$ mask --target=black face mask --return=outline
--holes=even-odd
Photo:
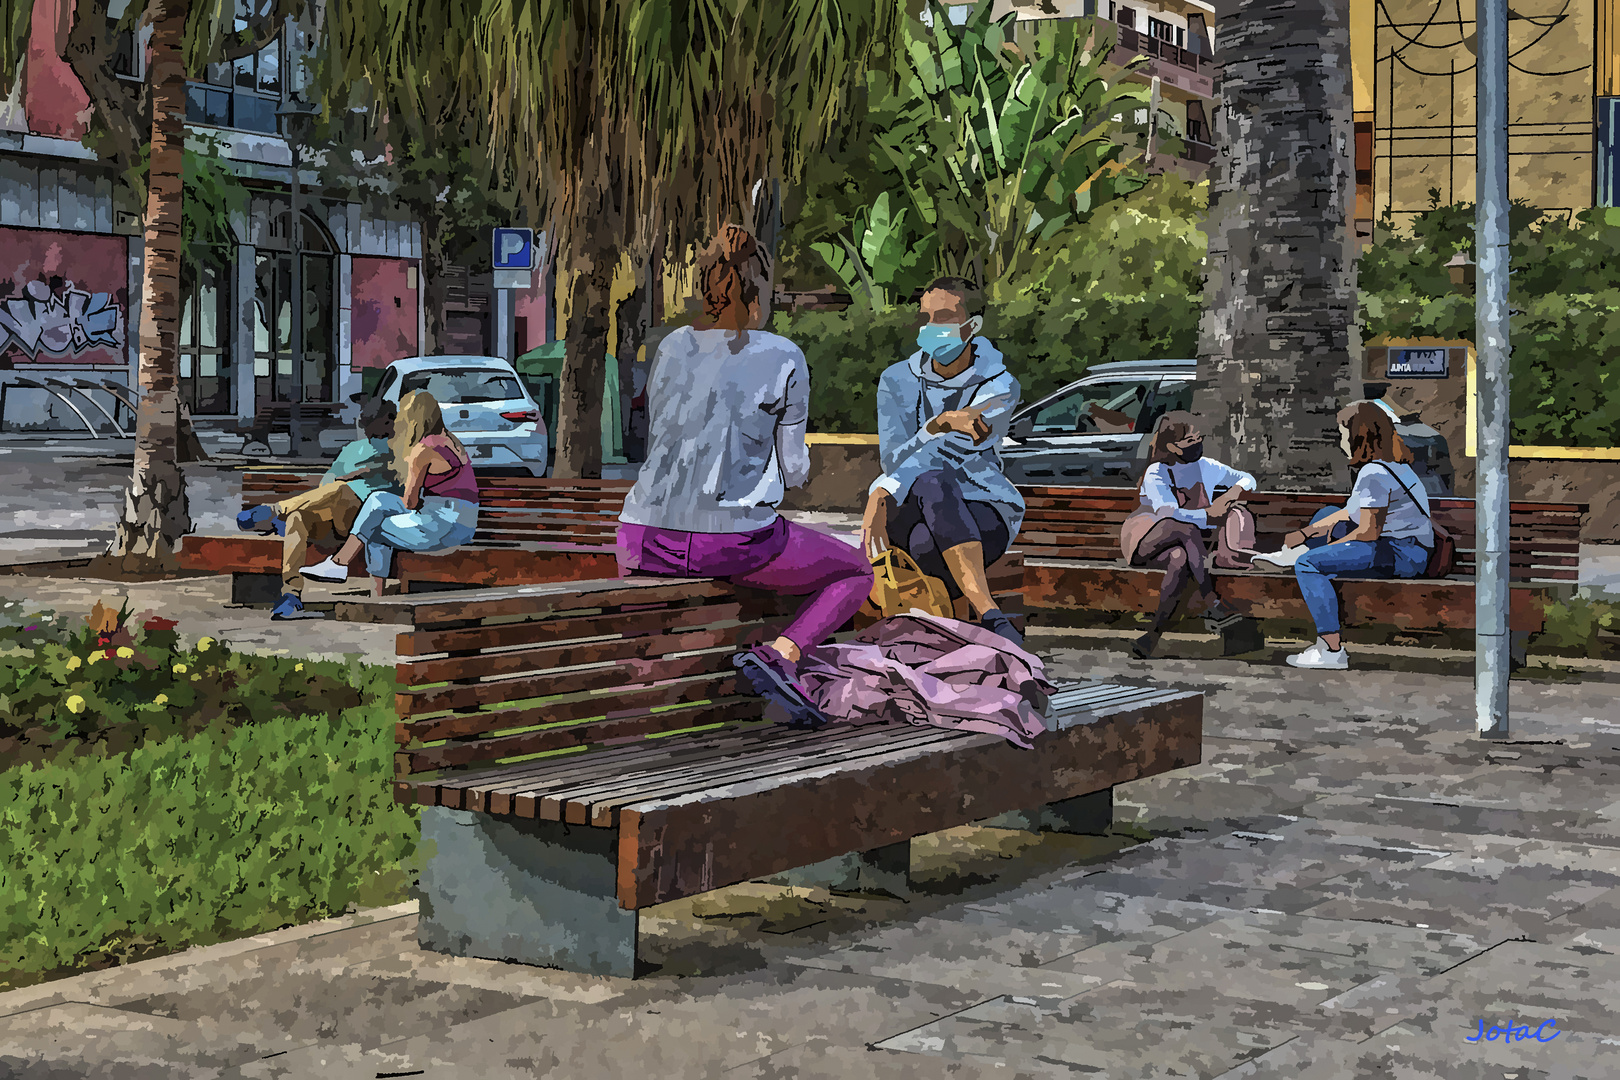
[[[1178,459],[1182,463],[1190,463],[1200,460],[1203,454],[1203,443],[1202,440],[1182,450]]]

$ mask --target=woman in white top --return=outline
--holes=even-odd
[[[1346,408],[1339,416],[1342,448],[1359,472],[1345,508],[1320,511],[1309,525],[1285,538],[1289,547],[1303,545],[1312,548],[1294,563],[1295,574],[1319,635],[1314,645],[1286,659],[1290,665],[1302,668],[1343,669],[1348,666],[1347,652],[1341,646],[1339,601],[1332,581],[1342,575],[1370,578],[1413,578],[1424,573],[1435,539],[1427,494],[1411,465],[1412,456],[1395,432],[1387,412],[1372,402],[1363,401]]]
[[[1150,461],[1139,490],[1143,510],[1151,510],[1156,520],[1134,544],[1127,531],[1125,541],[1132,549],[1124,553],[1132,566],[1153,566],[1165,570],[1158,606],[1148,632],[1133,644],[1132,654],[1139,659],[1150,659],[1164,629],[1173,617],[1188,579],[1194,581],[1208,604],[1205,617],[1218,629],[1242,618],[1216,595],[1214,581],[1208,570],[1208,550],[1202,531],[1214,527],[1245,492],[1256,489],[1255,477],[1202,455],[1203,436],[1190,413],[1170,412],[1161,417],[1152,437]],[[1188,509],[1183,502],[1206,508]]]

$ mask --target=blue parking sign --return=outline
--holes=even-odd
[[[534,257],[534,230],[527,228],[510,228],[498,227],[493,229],[493,242],[492,263],[495,270],[532,270]]]

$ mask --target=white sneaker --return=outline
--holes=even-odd
[[[1315,643],[1300,653],[1289,655],[1286,659],[1287,664],[1296,668],[1330,670],[1344,670],[1348,668],[1348,652],[1343,648],[1334,651],[1328,648],[1319,636]]]
[[[320,581],[330,583],[346,583],[349,573],[347,567],[336,563],[333,557],[329,557],[317,564],[303,568],[302,572],[304,576]]]
[[[1259,569],[1266,570],[1274,569],[1284,571],[1292,569],[1299,558],[1311,549],[1305,545],[1299,545],[1294,547],[1286,547],[1276,552],[1257,555],[1252,560],[1252,565]]]

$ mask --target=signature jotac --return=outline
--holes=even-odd
[[[1508,1023],[1487,1028],[1484,1018],[1477,1021],[1478,1029],[1476,1034],[1465,1037],[1467,1042],[1494,1041],[1499,1038],[1505,1041],[1518,1041],[1532,1038],[1540,1042],[1550,1042],[1562,1032],[1557,1028],[1558,1020],[1549,1018],[1533,1029],[1527,1024],[1518,1024]]]

